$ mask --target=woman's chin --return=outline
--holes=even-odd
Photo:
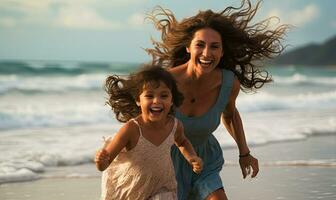
[[[204,64],[198,64],[198,66],[199,72],[204,73],[208,73],[214,70],[215,68],[212,64],[208,65]]]

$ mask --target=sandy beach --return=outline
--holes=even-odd
[[[224,152],[227,162],[221,173],[227,194],[230,199],[266,200],[281,199],[295,200],[318,199],[332,200],[336,199],[336,178],[335,174],[336,166],[329,166],[319,162],[312,162],[308,165],[297,161],[302,160],[327,160],[336,158],[336,136],[331,135],[329,136],[319,136],[311,137],[305,140],[290,142],[268,144],[264,146],[251,147],[252,152],[259,158],[260,164],[260,173],[257,179],[252,179],[248,178],[243,181],[236,159],[237,151],[230,149],[225,149]],[[72,200],[76,199],[87,200],[99,199],[100,187],[100,178],[93,165],[85,165],[86,170],[90,175],[86,177],[76,177],[74,167],[68,169],[70,175],[66,177],[52,178],[43,178],[36,181],[6,184],[0,185],[0,200],[42,200],[46,199],[55,200]],[[283,163],[276,163],[279,159]]]

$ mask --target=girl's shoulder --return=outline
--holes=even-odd
[[[134,119],[132,119],[128,121],[118,130],[119,134],[123,134],[128,136],[130,137],[134,137],[138,135],[139,129],[138,125],[135,119],[135,122]]]
[[[174,122],[174,124],[175,122],[177,126],[183,126],[182,122],[177,118],[175,116],[171,115],[168,116],[171,116]]]
[[[183,123],[177,118],[175,116],[169,115],[172,117],[173,121],[173,126],[177,127],[175,129],[175,134],[180,132],[183,131],[184,131]]]
[[[138,125],[133,120],[129,120],[118,130],[117,134],[115,134],[114,138],[116,138],[120,140],[120,141],[124,141],[126,143],[126,147],[127,151],[128,151],[135,147],[140,136],[140,133]]]

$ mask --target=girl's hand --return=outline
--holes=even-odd
[[[189,161],[189,162],[192,166],[193,171],[197,174],[200,174],[203,169],[203,162],[201,158],[197,156],[193,156]]]
[[[242,174],[244,179],[249,175],[252,173],[251,178],[255,178],[259,171],[259,169],[258,160],[251,155],[249,154],[248,156],[242,157],[239,158],[239,163],[241,168]],[[252,168],[252,172],[251,170]]]
[[[110,165],[111,161],[110,155],[108,153],[105,149],[101,149],[96,152],[95,160],[94,160],[96,164],[96,166],[99,171],[103,171]]]

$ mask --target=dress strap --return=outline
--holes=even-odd
[[[231,70],[223,69],[222,72],[222,83],[226,89],[228,87],[231,88],[232,88],[235,76],[235,75]]]
[[[140,126],[137,120],[133,118],[131,120],[137,125],[139,129],[140,135],[142,135],[141,127]]]
[[[219,106],[218,109],[219,112],[223,111],[223,110],[227,104],[228,101],[232,92],[232,89],[235,77],[234,73],[232,71],[225,69],[223,69],[222,72],[222,83],[219,95],[218,97],[217,106]]]
[[[178,122],[177,118],[174,117],[174,123],[173,130],[172,128],[171,134],[174,134],[177,128]]]

